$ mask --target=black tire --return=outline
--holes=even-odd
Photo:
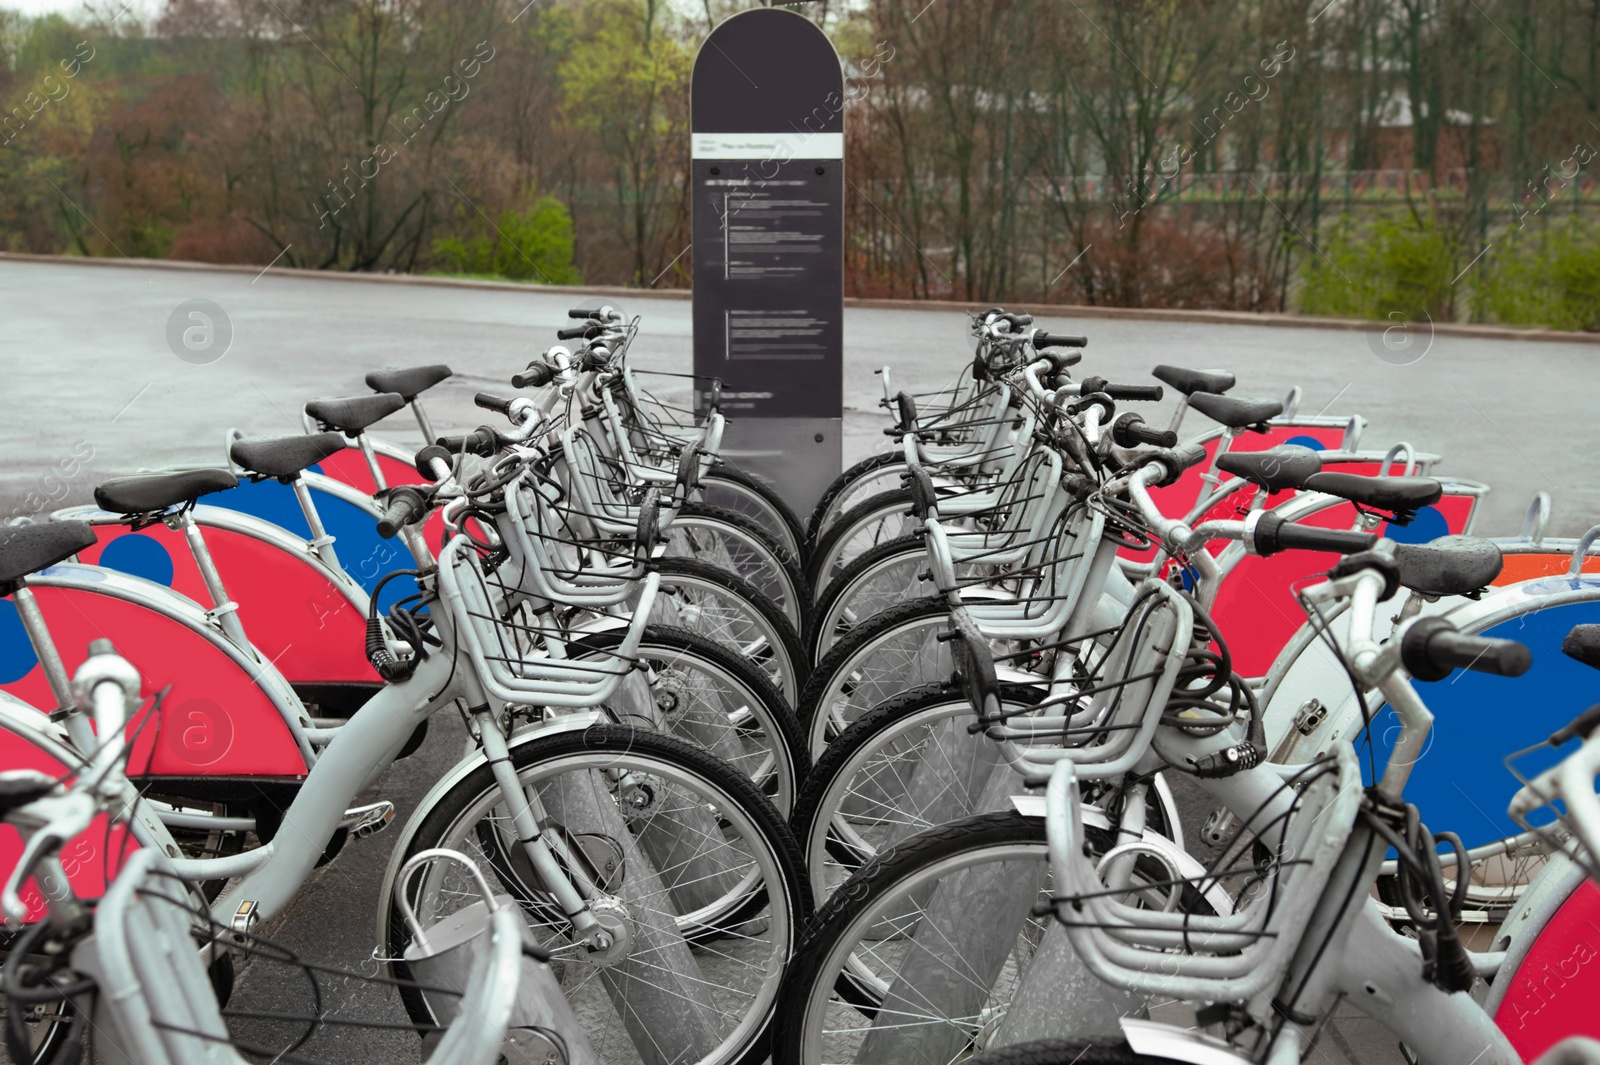
[[[808,519],[805,531],[807,542],[812,544],[818,538],[820,525],[830,505],[838,496],[847,491],[852,483],[867,474],[895,464],[904,465],[904,453],[899,451],[877,453],[850,466],[830,483],[823,493]]]
[[[938,617],[948,617],[950,607],[942,597],[928,596],[901,603],[881,613],[869,623],[852,630],[849,635],[835,644],[814,667],[802,691],[797,708],[797,717],[807,737],[806,750],[815,752],[821,749],[815,744],[818,708],[826,693],[836,687],[835,677],[862,648],[893,629]],[[933,682],[945,679],[929,677],[925,681]],[[862,714],[873,707],[862,707]]]
[[[778,633],[784,654],[793,668],[797,699],[799,690],[810,673],[810,660],[806,656],[802,640],[782,608],[748,581],[720,567],[699,560],[679,557],[663,557],[653,560],[652,568],[661,575],[665,585],[676,575],[697,578],[724,588],[728,595],[745,603]]]
[[[783,582],[782,595],[774,595],[764,584],[757,586],[782,606],[798,631],[802,628],[807,617],[812,596],[802,562],[757,522],[737,512],[689,500],[679,506],[677,514],[731,526],[759,543],[780,565],[783,573],[773,575]],[[793,596],[793,609],[783,599]],[[735,574],[746,580],[752,579],[744,574]]]
[[[1176,1065],[1183,1064],[1175,1059],[1137,1054],[1125,1044],[1092,1044],[1071,1040],[1039,1040],[991,1050],[967,1059],[967,1065]]]
[[[721,480],[736,484],[761,498],[766,504],[772,518],[783,526],[787,537],[799,550],[799,561],[803,564],[808,553],[806,530],[795,512],[770,483],[730,463],[722,460],[700,479],[705,492],[704,502],[714,505],[720,505],[714,495],[714,481]],[[777,528],[769,528],[768,532],[777,532]]]
[[[819,628],[821,621],[833,607],[854,578],[884,559],[901,554],[914,554],[921,558],[926,556],[925,539],[922,533],[914,533],[880,543],[858,556],[823,589],[818,594],[807,629],[805,645],[809,661],[814,662],[820,657],[819,645],[824,635]],[[931,591],[933,586],[929,584],[925,587]]]
[[[736,653],[691,631],[668,626],[649,625],[645,628],[639,647],[640,658],[649,659],[653,650],[692,660],[698,658],[733,677],[753,695],[761,706],[750,709],[770,739],[774,756],[785,762],[775,767],[776,778],[768,783],[766,799],[777,802],[782,795],[794,796],[809,774],[810,762],[798,722],[777,688],[757,667]],[[626,632],[618,630],[585,635],[568,644],[568,655],[574,659],[610,657],[623,639]],[[780,803],[780,812],[787,813],[793,799]]]
[[[840,888],[816,914],[785,977],[773,1035],[773,1065],[818,1065],[804,1060],[812,1000],[829,1000],[835,993],[870,1017],[878,1004],[846,975],[824,971],[854,922],[890,892],[928,866],[975,852],[1020,844],[1046,850],[1044,821],[1008,811],[979,815],[941,825],[906,839],[866,864]],[[1110,847],[1111,837],[1099,829],[1085,827],[1093,845],[1103,851]]]
[[[797,846],[778,812],[751,784],[729,766],[700,749],[671,737],[623,725],[596,725],[584,730],[559,733],[513,746],[510,759],[519,774],[541,763],[597,754],[621,760],[634,753],[676,767],[706,783],[756,827],[780,876],[784,899],[772,899],[772,884],[764,887],[737,912],[741,921],[772,906],[783,906],[789,931],[784,957],[788,957],[813,908]],[[490,766],[484,762],[461,779],[431,808],[409,840],[404,858],[440,844],[466,811],[496,786]],[[754,1065],[768,1056],[772,1018],[779,998],[739,1047],[718,1059],[719,1065]],[[404,961],[390,962],[392,974],[399,978],[402,1001],[413,1024],[430,1026],[435,1022]],[[412,936],[391,896],[384,901],[385,957],[399,959]],[[500,874],[492,868],[485,871],[494,879]]]
[[[807,564],[807,578],[812,584],[814,597],[824,594],[831,583],[854,558],[848,559],[841,565],[829,558],[833,551],[873,521],[880,520],[887,514],[911,514],[912,502],[910,492],[903,490],[894,490],[876,494],[852,507],[825,531],[813,546]],[[875,547],[901,537],[895,536],[871,545]]]
[[[879,738],[906,719],[933,708],[961,704],[970,712],[970,705],[959,689],[946,684],[930,684],[914,688],[894,699],[881,704],[855,722],[831,742],[816,761],[797,798],[790,820],[791,827],[812,872],[813,894],[819,898],[811,842],[813,834],[825,834],[823,846],[827,854],[847,869],[856,869],[872,859],[835,833],[829,823],[818,824],[822,804],[836,786],[838,778],[862,749],[879,742]],[[1035,705],[1045,697],[1043,688],[1008,684],[1002,686],[1000,694],[1004,704]]]

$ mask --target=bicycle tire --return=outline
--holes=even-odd
[[[724,820],[736,816],[755,830],[771,873],[763,887],[747,893],[740,905],[723,920],[744,923],[765,912],[781,918],[781,931],[773,937],[774,959],[790,957],[812,907],[796,844],[776,809],[740,774],[699,748],[669,736],[623,725],[596,725],[584,730],[558,733],[513,745],[510,758],[520,778],[529,779],[541,768],[552,772],[564,763],[581,768],[587,759],[608,766],[624,765],[628,758],[699,781],[726,806]],[[410,836],[404,858],[451,841],[451,830],[476,807],[499,794],[490,766],[484,761],[459,781],[435,804]],[[698,1059],[704,1065],[754,1065],[767,1057],[777,998],[777,985],[730,1037],[735,1045],[717,1047],[718,1053]],[[390,893],[383,903],[384,950],[393,975],[403,980],[413,979],[402,953],[412,936]],[[414,984],[400,984],[400,996],[412,1023],[422,1028],[435,1022]],[[501,869],[489,864],[485,871],[505,884]],[[412,904],[418,905],[424,886],[416,884]],[[764,918],[771,929],[772,916]]]
[[[911,513],[912,502],[910,493],[902,489],[879,493],[854,506],[827,529],[813,546],[805,574],[812,585],[814,602],[856,557],[872,547],[902,537],[906,533],[898,532],[888,536],[882,535],[896,525],[902,525]],[[864,549],[852,541],[863,534],[874,535],[878,538]]]
[[[876,855],[869,842],[853,830],[846,839],[835,822],[841,802],[840,788],[850,782],[842,778],[861,772],[858,757],[891,741],[902,743],[907,721],[930,720],[947,708],[955,711],[950,717],[972,716],[970,704],[959,689],[943,683],[920,686],[872,709],[832,741],[815,762],[797,798],[790,823],[807,863],[814,899],[826,902],[830,860],[852,873]],[[934,823],[898,810],[887,818],[896,835],[909,835],[976,812],[965,808]],[[1044,689],[1010,683],[1000,687],[1002,703],[1034,705],[1044,698]],[[907,780],[909,774],[897,769],[891,777]],[[911,758],[913,751],[902,750],[901,757]],[[973,737],[975,742],[987,742],[980,737]],[[899,831],[909,825],[910,832]]]
[[[818,910],[784,980],[780,1009],[773,1030],[774,1065],[819,1065],[822,1048],[816,1045],[822,1037],[828,1005],[836,999],[868,1018],[877,1012],[876,992],[847,970],[848,963],[834,957],[845,950],[858,922],[870,917],[873,909],[928,871],[952,862],[979,861],[985,853],[998,855],[1024,851],[1044,861],[1047,854],[1044,820],[1007,811],[974,816],[942,825],[906,839],[866,864]],[[1088,826],[1084,831],[1102,851],[1110,846],[1110,834]]]
[[[853,694],[844,697],[845,687],[859,671],[858,656],[866,655],[897,631],[929,626],[931,621],[948,619],[950,605],[941,597],[929,596],[900,603],[879,615],[868,624],[856,628],[831,648],[815,666],[802,689],[796,713],[806,737],[806,748],[815,759],[827,746],[829,726],[840,724],[845,727],[884,700],[863,696],[859,701]],[[849,719],[834,723],[832,710],[822,710],[825,701],[831,705],[836,695],[851,699]],[[943,681],[949,673],[947,669],[942,675],[896,677],[895,682],[904,681],[897,690],[903,691],[921,684]],[[947,650],[942,652],[941,661],[950,657]]]
[[[800,638],[783,609],[748,581],[718,566],[695,559],[678,557],[664,557],[653,561],[653,569],[661,575],[663,589],[677,586],[681,581],[700,581],[716,587],[725,595],[745,605],[750,613],[757,616],[771,629],[776,641],[773,651],[773,666],[787,682],[778,686],[791,708],[798,698],[799,689],[809,674],[809,661],[805,657]],[[675,626],[706,634],[700,629],[679,621]]]
[[[692,501],[680,504],[673,521],[663,531],[668,537],[668,553],[673,552],[672,532],[697,527],[718,529],[743,542],[753,555],[752,571],[748,573],[734,569],[735,574],[749,581],[781,606],[798,632],[802,631],[809,614],[811,591],[800,562],[757,523],[737,512]]]
[[[775,794],[766,795],[786,817],[801,784],[809,774],[810,760],[804,749],[801,730],[794,715],[775,686],[757,667],[733,652],[689,630],[669,626],[647,625],[641,638],[638,653],[641,660],[650,660],[653,650],[675,656],[674,662],[698,659],[733,678],[747,690],[741,694],[755,700],[756,707],[734,703],[748,710],[769,738],[774,757],[780,761],[774,767]],[[567,655],[574,659],[611,657],[626,635],[621,629],[579,636],[568,645]]]
[[[830,622],[830,615],[837,614],[841,598],[850,594],[857,582],[867,579],[875,568],[901,556],[907,556],[922,562],[922,572],[928,569],[924,535],[919,532],[884,541],[859,555],[818,595],[812,608],[805,643],[810,662],[816,663],[835,642],[853,628],[870,620],[881,610],[857,619],[850,627],[841,629],[839,621]],[[904,598],[916,598],[919,588],[924,595],[932,590],[932,584],[916,581],[906,589],[913,593]]]
[[[853,483],[889,466],[904,465],[904,454],[899,451],[879,452],[850,466],[830,482],[817,503],[807,521],[805,533],[808,544],[813,543],[842,511],[832,511],[835,501],[848,491]]]
[[[968,1059],[968,1065],[1183,1065],[1176,1059],[1138,1054],[1125,1044],[1087,1043],[1074,1040],[1038,1040],[988,1051]]]
[[[762,516],[755,519],[769,532],[773,534],[803,564],[808,553],[808,542],[803,525],[794,511],[771,484],[731,463],[720,461],[701,477],[701,485],[704,492],[702,502],[728,509],[737,509],[714,497],[713,492],[717,482],[737,487],[731,491],[735,494],[741,490],[758,501]]]

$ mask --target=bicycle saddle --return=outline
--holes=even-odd
[[[81,521],[50,521],[16,526],[0,526],[0,593],[11,594],[13,583],[30,574],[65,560],[96,542],[96,536],[92,525]]]
[[[1209,394],[1222,394],[1234,386],[1235,378],[1232,373],[1216,370],[1197,370],[1167,365],[1157,365],[1152,372],[1157,379],[1188,396],[1198,393]]]
[[[324,430],[337,430],[351,436],[358,436],[368,427],[405,406],[406,401],[401,395],[393,393],[379,393],[370,395],[342,398],[324,398],[307,402],[305,412],[317,421]]]
[[[1306,479],[1302,487],[1308,490],[1339,497],[1366,507],[1391,511],[1408,511],[1437,502],[1442,496],[1442,486],[1434,478],[1397,476],[1383,477],[1371,477],[1346,473],[1320,472]]]
[[[365,376],[365,383],[377,393],[394,393],[399,395],[407,402],[411,402],[421,393],[453,375],[453,371],[445,364],[372,371]]]
[[[1217,460],[1218,469],[1273,492],[1301,487],[1307,479],[1321,471],[1321,462],[1319,453],[1301,445],[1281,445],[1270,449],[1254,452],[1227,452]]]
[[[1489,585],[1501,572],[1503,561],[1500,549],[1492,541],[1472,536],[1450,535],[1422,544],[1396,544],[1395,554],[1401,585],[1421,593],[1436,596],[1462,595],[1475,592]]]
[[[114,479],[100,484],[94,491],[95,500],[100,509],[125,515],[138,515],[163,511],[171,507],[194,502],[198,497],[236,487],[239,482],[233,474],[223,469],[198,469],[139,475]]]
[[[311,466],[344,449],[346,445],[342,435],[333,431],[320,434],[236,440],[230,449],[230,456],[233,462],[246,471],[260,477],[290,480]]]
[[[1189,396],[1189,406],[1215,421],[1230,428],[1242,428],[1259,426],[1282,413],[1282,403],[1276,400],[1260,399],[1249,399],[1206,392],[1196,392]]]
[[[1600,624],[1586,624],[1576,626],[1569,632],[1562,645],[1562,652],[1577,661],[1596,669],[1600,669]]]

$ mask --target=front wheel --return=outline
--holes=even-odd
[[[512,765],[548,836],[567,853],[581,855],[602,887],[590,904],[620,927],[617,952],[601,956],[574,940],[571,927],[520,846],[489,764],[480,764],[440,797],[409,836],[404,858],[441,846],[469,855],[484,871],[495,894],[509,896],[520,908],[536,940],[551,953],[551,968],[601,1063],[752,1065],[766,1057],[781,978],[811,908],[797,847],[776,810],[727,764],[680,740],[628,726],[599,725],[518,742],[511,750]],[[460,865],[436,861],[410,883],[408,895],[423,930],[477,901],[478,893]],[[399,960],[414,937],[389,894],[384,903],[385,957]],[[401,983],[402,999],[414,1024],[436,1023],[415,987]],[[404,960],[390,964],[400,980],[415,978]]]
[[[615,709],[625,715],[659,722],[663,731],[708,750],[748,778],[787,816],[810,766],[799,725],[784,698],[757,666],[735,652],[688,630],[667,626],[647,625],[637,650],[637,661],[650,667],[635,688],[627,680],[612,700]],[[579,636],[567,646],[567,657],[576,660],[610,660],[625,637],[621,630]],[[647,707],[631,705],[633,699],[650,699]]]
[[[726,462],[720,462],[700,478],[701,499],[708,504],[739,512],[756,521],[803,563],[806,556],[806,540],[804,527],[794,512],[771,485],[755,476]]]
[[[986,1052],[968,1060],[968,1065],[1183,1065],[1179,1060],[1138,1054],[1125,1044],[1089,1044],[1072,1040],[1039,1040]]]

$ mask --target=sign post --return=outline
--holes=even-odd
[[[799,14],[777,8],[761,8],[737,14],[716,27],[700,48],[692,74],[693,304],[695,374],[722,379],[722,408],[728,420],[723,452],[733,462],[768,479],[803,519],[842,466],[842,368],[844,87],[840,59],[824,32]],[[697,406],[709,391],[702,382]]]

